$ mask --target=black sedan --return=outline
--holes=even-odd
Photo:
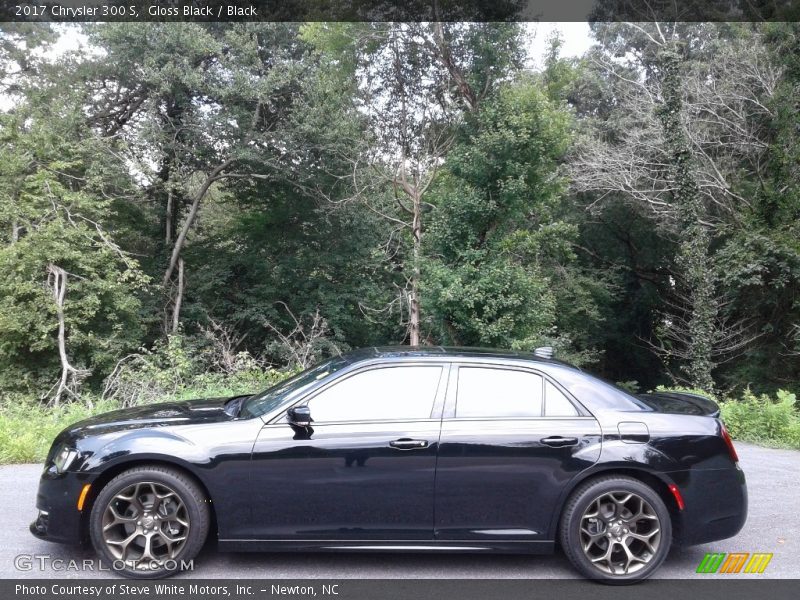
[[[365,349],[326,361],[257,395],[142,406],[115,411],[75,424],[57,436],[48,455],[37,498],[38,515],[30,530],[38,537],[58,542],[91,541],[103,561],[129,577],[162,577],[191,562],[212,531],[221,551],[343,550],[549,553],[559,544],[577,570],[587,577],[621,583],[647,578],[659,567],[673,543],[697,544],[734,536],[746,522],[746,484],[733,445],[712,404],[677,395],[637,397],[544,354],[473,349],[399,348]]]

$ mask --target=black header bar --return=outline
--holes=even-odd
[[[152,22],[185,21],[205,22],[240,21],[343,21],[357,22],[474,21],[561,22],[602,21],[679,21],[688,22],[711,21],[797,21],[800,16],[800,0],[59,0],[4,0],[0,5],[0,20],[22,22],[90,22],[113,21]]]

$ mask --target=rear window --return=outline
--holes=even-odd
[[[565,394],[549,381],[545,382],[545,415],[549,417],[563,417],[578,416],[579,414],[577,410]]]
[[[558,366],[552,364],[548,369],[548,373],[582,404],[590,410],[616,410],[637,412],[648,411],[653,410],[643,402],[625,391],[605,381],[584,372]]]

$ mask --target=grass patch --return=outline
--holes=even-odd
[[[53,439],[64,428],[76,422],[91,416],[119,408],[119,403],[111,401],[95,402],[92,406],[82,403],[70,403],[54,408],[50,408],[29,402],[24,402],[3,405],[0,415],[0,464],[43,462]]]
[[[6,398],[0,404],[0,464],[25,463],[38,463],[43,462],[55,436],[66,427],[92,416],[120,408],[122,403],[118,400],[100,400],[96,397],[85,394],[80,402],[70,402],[57,407],[48,407],[25,398]],[[260,391],[271,386],[291,374],[279,371],[250,370],[230,376],[217,373],[201,374],[193,379],[191,387],[178,386],[174,393],[164,394],[150,402],[138,402],[134,404],[145,404],[198,398],[227,397]]]

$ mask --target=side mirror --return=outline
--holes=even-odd
[[[308,427],[312,421],[309,407],[304,405],[302,406],[297,406],[290,408],[287,412],[289,423],[294,426],[303,427]]]

